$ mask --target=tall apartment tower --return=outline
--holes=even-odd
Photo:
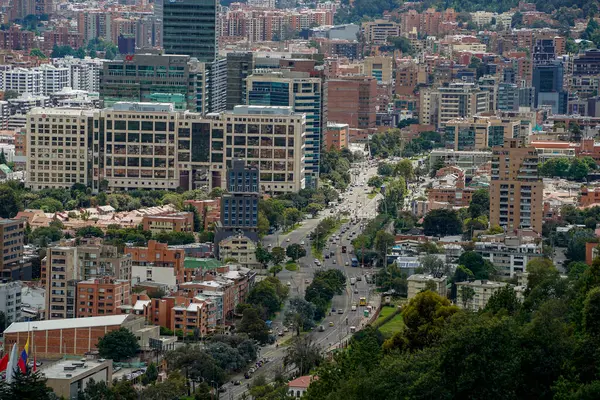
[[[228,193],[223,195],[221,201],[221,220],[215,235],[215,242],[217,245],[224,239],[241,231],[246,236],[252,240],[258,241],[258,212],[259,190],[259,171],[257,167],[251,166],[247,166],[245,160],[234,159],[230,168],[228,168],[226,177]]]
[[[167,54],[186,55],[197,58],[200,62],[213,62],[217,55],[217,12],[218,2],[214,0],[176,0],[162,2],[163,46]]]
[[[530,229],[541,234],[542,226],[543,184],[541,179],[538,175],[537,165],[539,160],[535,148],[531,147],[518,147],[518,139],[505,139],[503,147],[493,147],[491,188],[490,193],[490,225],[500,225],[506,232],[513,233],[521,229]]]
[[[376,78],[359,76],[347,76],[328,80],[326,84],[327,85],[326,94],[327,99],[326,108],[327,122],[343,123],[348,124],[351,129],[374,129],[376,125],[377,83]]]
[[[269,72],[257,72],[247,78],[247,104],[261,106],[291,106],[294,113],[306,113],[305,164],[306,187],[316,187],[319,172],[320,154],[322,139],[322,82],[320,78],[311,78],[308,73],[283,70]]]
[[[246,89],[247,85],[246,78],[251,75],[254,67],[254,54],[251,52],[232,52],[227,54],[227,95],[226,106],[227,110],[232,110],[237,105],[241,105],[246,104]]]
[[[20,219],[2,219],[0,222],[0,250],[2,257],[0,260],[0,278],[7,280],[31,280],[31,263],[24,263],[23,256],[25,222]]]

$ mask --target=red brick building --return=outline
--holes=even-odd
[[[220,199],[213,199],[209,200],[188,200],[184,201],[184,204],[191,205],[196,208],[200,217],[203,222],[204,228],[205,230],[209,228],[212,224],[220,220],[221,207],[221,203]]]
[[[59,358],[65,355],[81,355],[96,350],[99,338],[112,331],[125,328],[135,334],[144,329],[145,322],[143,318],[139,318],[132,315],[114,315],[85,318],[51,320],[13,323],[4,331],[4,351],[9,350],[15,342],[19,350],[23,349],[28,339],[30,340],[30,351],[34,351],[38,359],[50,359]]]
[[[377,81],[377,79],[371,77],[357,76],[348,76],[329,80],[326,84],[327,102],[327,121],[348,124],[350,128],[359,129],[376,129]]]
[[[108,277],[104,277],[77,282],[77,318],[107,315],[116,315],[121,314],[121,306],[130,304],[131,296],[131,284],[129,280],[118,280]]]

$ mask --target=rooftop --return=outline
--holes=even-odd
[[[126,321],[129,315],[112,315],[108,316],[103,316],[69,319],[64,319],[50,320],[31,322],[13,322],[4,332],[5,334],[12,333],[27,332],[33,330],[40,331],[44,331],[68,328],[80,328],[97,327],[121,325]]]
[[[289,382],[288,383],[288,387],[299,388],[308,388],[313,379],[317,379],[317,377],[313,377],[309,375],[305,376],[302,376],[295,379]]]
[[[87,360],[83,361],[75,360],[62,360],[40,369],[46,378],[51,379],[66,379],[70,380],[75,379],[80,375],[89,375],[92,369],[98,367],[109,367],[112,362],[111,360],[106,360],[100,359],[103,361],[97,360]]]
[[[184,260],[184,268],[192,268],[197,269],[195,268],[206,269],[215,269],[224,265],[216,259],[210,258],[198,258],[186,257]]]

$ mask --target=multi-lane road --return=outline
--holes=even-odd
[[[351,336],[351,326],[359,330],[367,320],[364,316],[364,307],[358,307],[352,312],[352,305],[358,305],[360,297],[365,297],[368,303],[376,308],[378,304],[378,297],[373,295],[374,286],[366,283],[365,275],[372,272],[358,267],[352,267],[352,251],[351,240],[362,231],[361,224],[367,220],[375,217],[379,195],[369,199],[366,181],[376,173],[376,166],[361,165],[353,168],[353,182],[357,186],[350,186],[348,190],[341,195],[342,201],[336,207],[323,211],[319,217],[303,221],[300,227],[286,235],[277,233],[263,238],[263,245],[273,247],[278,245],[284,247],[294,243],[304,243],[308,255],[299,260],[297,271],[284,270],[277,275],[279,279],[290,288],[290,297],[303,296],[306,288],[312,280],[315,272],[320,269],[340,269],[348,279],[343,294],[333,297],[332,306],[337,311],[329,313],[310,334],[314,342],[325,352],[331,350]],[[328,258],[324,258],[320,267],[314,262],[315,258],[311,253],[311,243],[308,236],[322,219],[328,216],[337,216],[348,221],[328,239],[323,254],[334,254]],[[260,358],[267,358],[271,361],[263,365],[254,375],[261,374],[271,379],[277,372],[283,372],[283,362],[286,352],[286,346],[278,345],[289,339],[294,333],[290,331],[282,337],[277,336],[277,344],[264,346],[261,350]],[[233,381],[239,380],[243,383],[238,386],[229,383],[224,385],[225,391],[219,397],[223,399],[239,399],[247,390],[247,384],[251,382],[241,375],[234,378]],[[282,331],[285,309],[271,322],[274,332]],[[361,278],[354,285],[350,284],[352,278]],[[342,246],[346,246],[348,252],[342,253]],[[319,325],[323,326],[324,330],[320,332]]]

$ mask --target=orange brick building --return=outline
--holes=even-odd
[[[104,277],[77,282],[77,318],[121,314],[120,306],[130,304],[131,296],[131,284],[129,280],[116,280],[110,277]]]
[[[332,122],[328,122],[326,130],[324,136],[325,144],[325,148],[328,150],[332,148],[339,150],[343,148],[347,148],[349,143],[349,126],[346,124],[341,124]]]
[[[185,251],[182,249],[169,249],[167,244],[158,242],[154,240],[149,240],[147,247],[125,247],[124,252],[131,255],[132,259],[132,275],[135,279],[136,276],[145,277],[140,281],[147,280],[148,269],[152,277],[153,268],[172,268],[176,283],[180,283],[184,282],[184,267]]]
[[[52,359],[59,358],[65,355],[82,355],[95,350],[99,339],[107,333],[122,328],[126,328],[134,334],[144,328],[145,320],[131,315],[114,315],[85,318],[23,322],[13,323],[4,331],[5,344],[4,350],[10,349],[15,342],[19,350],[23,349],[28,339],[30,339],[30,351],[34,351],[37,359]]]

